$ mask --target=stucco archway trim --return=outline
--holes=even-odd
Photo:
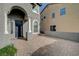
[[[10,14],[10,12],[14,9],[18,9],[25,13],[24,21],[25,19],[25,21],[29,20],[28,17],[28,15],[25,9],[19,6],[13,6],[15,5],[11,6],[8,10],[9,11],[6,11],[4,15],[5,15],[5,32],[3,33],[8,34],[9,34],[8,31],[8,14]]]
[[[8,15],[13,9],[17,9],[22,11],[25,15],[24,19],[27,20],[28,20],[28,16],[27,11],[23,8],[19,6],[12,6],[10,9]]]

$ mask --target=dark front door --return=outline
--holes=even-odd
[[[15,22],[15,37],[20,38],[24,37],[23,36],[23,21],[17,20]]]

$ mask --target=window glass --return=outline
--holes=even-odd
[[[67,9],[63,8],[61,9],[60,10],[60,15],[65,15],[66,14],[66,10]]]
[[[52,13],[52,18],[55,18],[55,13]]]
[[[56,31],[56,25],[51,25],[50,27],[50,31]]]

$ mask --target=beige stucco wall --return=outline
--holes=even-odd
[[[48,18],[50,18],[48,10],[49,11],[50,11],[48,5],[46,8],[42,13],[40,18],[42,19],[45,15],[46,17],[46,19],[41,20],[40,23],[40,29],[43,31],[48,31],[49,29],[50,23],[50,19]]]
[[[46,15],[46,20],[45,18],[42,22],[41,20],[41,30],[48,31],[50,31],[50,25],[53,25],[55,23],[56,25],[56,31],[61,32],[79,32],[79,25],[78,27],[79,23],[79,4],[73,3],[74,4],[68,3],[70,4],[64,3],[66,4],[55,4],[51,5],[53,4],[47,6],[47,8],[42,12],[41,16],[44,15]],[[60,9],[62,8],[66,8],[66,14],[61,16],[60,13]],[[53,19],[52,17],[52,13],[55,12],[55,18]],[[53,20],[56,20],[55,21],[53,24]]]

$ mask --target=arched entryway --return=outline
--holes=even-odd
[[[23,38],[23,24],[27,21],[28,17],[26,11],[22,8],[18,6],[13,6],[11,9],[10,13],[8,15],[8,26],[9,30],[8,28],[10,34],[14,34],[16,38]]]

